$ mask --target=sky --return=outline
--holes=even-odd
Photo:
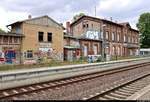
[[[84,13],[87,15],[91,16],[95,16],[95,6],[96,8],[96,17],[100,18],[104,18],[110,20],[110,17],[114,18],[113,19],[113,21],[117,21],[118,23],[125,22],[129,22],[132,28],[137,29],[136,26],[137,21],[138,23],[139,16],[143,13],[149,12],[150,10],[150,8],[149,3],[150,5],[150,0],[1,0],[0,5],[0,28],[7,30],[6,25],[8,25],[14,22],[21,20],[27,19],[28,17],[28,15],[32,15],[32,17],[36,17],[40,16],[47,15],[55,20],[60,23],[63,23],[65,27],[65,22],[70,21],[72,20],[73,16],[80,13]]]

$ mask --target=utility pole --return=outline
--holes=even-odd
[[[96,1],[94,0],[95,4],[95,18],[96,16]]]
[[[102,61],[104,61],[104,27],[106,27],[106,25],[104,23],[102,26],[102,38],[103,36],[102,41]]]
[[[95,6],[95,18],[96,16],[96,4]]]

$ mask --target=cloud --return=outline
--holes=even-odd
[[[143,13],[144,12],[149,12],[150,10],[150,6],[149,8],[150,1],[148,0],[102,0],[1,0],[0,7],[0,14],[2,15],[0,18],[3,23],[0,24],[0,28],[3,25],[9,24],[9,23],[27,18],[30,13],[33,17],[37,16],[48,15],[57,21],[63,23],[69,20],[70,22],[74,15],[75,15],[78,13],[82,12],[91,16],[94,16],[95,14],[95,5],[97,8],[97,17],[106,18],[113,17],[113,19],[118,21],[119,22],[127,22],[125,21],[131,22],[134,27],[137,22],[139,15]]]

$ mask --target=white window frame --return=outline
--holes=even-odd
[[[107,41],[109,38],[109,32],[107,30],[106,35],[105,39],[106,38]]]
[[[126,42],[126,36],[124,34],[124,42]]]
[[[113,32],[112,34],[112,41],[116,40],[115,39],[115,36]]]
[[[94,45],[94,55],[97,55],[98,53],[98,46],[96,45]]]
[[[117,36],[117,40],[120,41],[120,32]]]
[[[130,37],[128,37],[128,41],[130,44]]]

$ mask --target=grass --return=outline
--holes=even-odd
[[[28,69],[33,68],[46,67],[62,66],[67,65],[83,64],[88,63],[87,61],[83,60],[77,60],[79,61],[75,61],[69,62],[70,61],[62,62],[58,62],[56,61],[48,63],[32,64],[28,65],[14,65],[4,66],[0,66],[0,71],[8,70],[21,69]]]
[[[124,57],[118,57],[117,60],[122,60],[129,59],[140,58],[144,58],[141,56],[128,56]],[[116,59],[117,58],[112,58],[111,61],[115,61]]]
[[[88,61],[85,57],[84,59],[82,59],[70,62],[69,61],[61,62],[54,61],[47,63],[34,64],[26,65],[14,65],[4,66],[0,66],[0,71],[8,70],[21,69],[28,69],[32,68],[47,67],[61,66],[68,65],[73,65],[80,64],[84,64],[88,63]],[[140,57],[134,57],[129,56],[125,57],[118,57],[118,60],[130,59],[137,58],[142,58]],[[111,61],[115,61],[117,59],[113,58],[112,57]]]

